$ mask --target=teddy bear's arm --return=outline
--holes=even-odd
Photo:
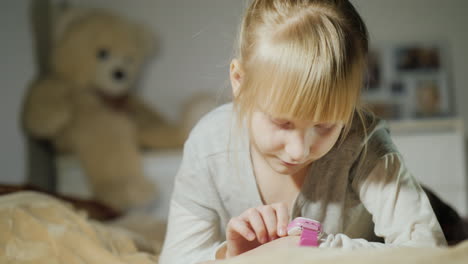
[[[22,119],[25,131],[35,137],[47,139],[54,137],[67,123],[71,117],[71,111],[70,107],[71,103],[69,99],[67,85],[61,81],[52,79],[37,80],[31,84],[30,88],[25,100]]]
[[[128,101],[128,108],[133,120],[140,126],[145,126],[149,124],[161,124],[167,121],[159,114],[137,97],[130,95]]]
[[[165,124],[161,124],[157,126],[148,126],[143,129],[138,129],[138,140],[140,145],[144,147],[153,149],[164,148],[182,148],[185,138],[179,127],[175,125]]]
[[[141,146],[149,148],[177,148],[182,147],[185,139],[183,127],[177,124],[171,124],[160,115],[136,97],[130,97],[129,102],[130,113],[133,120],[136,124],[138,137],[138,140]]]

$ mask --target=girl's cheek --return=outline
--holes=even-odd
[[[310,151],[310,155],[315,158],[315,157],[320,156],[323,151],[323,142],[321,141],[316,141],[311,147]]]
[[[316,149],[317,147],[317,152],[320,152],[321,156],[322,156],[328,153],[333,147],[336,143],[339,135],[340,134],[335,131],[323,137],[317,144]]]
[[[280,135],[279,135],[273,131],[266,131],[266,133],[261,136],[259,140],[261,140],[263,148],[269,152],[275,152],[280,149],[282,145],[281,143],[281,139]]]
[[[274,136],[272,135],[265,135],[264,138],[264,145],[265,149],[267,149],[271,151],[276,149],[277,143]]]

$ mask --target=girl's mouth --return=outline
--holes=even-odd
[[[282,160],[281,159],[281,163],[286,166],[289,167],[294,167],[300,164],[294,163],[289,163]]]

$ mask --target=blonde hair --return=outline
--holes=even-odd
[[[345,125],[344,134],[348,132],[355,112],[361,117],[360,96],[368,50],[368,34],[364,22],[348,0],[253,0],[241,24],[237,59],[238,58],[244,74],[239,90],[234,99],[234,106],[241,119],[245,117],[250,121],[253,111],[259,109],[273,116],[320,122],[343,121]]]

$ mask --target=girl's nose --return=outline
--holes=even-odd
[[[285,145],[285,151],[291,160],[287,162],[299,163],[303,161],[309,156],[310,152],[312,137],[307,131],[303,132],[299,131],[295,131],[290,135],[289,135],[288,139]]]

